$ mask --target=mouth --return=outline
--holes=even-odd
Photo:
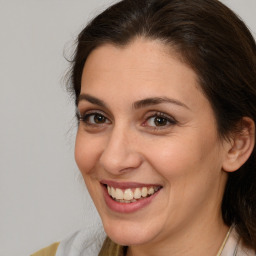
[[[122,203],[132,203],[136,202],[145,198],[147,198],[153,195],[162,188],[160,187],[162,186],[152,186],[148,187],[146,186],[134,188],[120,189],[122,188],[115,188],[111,186],[105,184],[106,187],[109,195],[111,196],[111,198],[117,202]]]
[[[150,204],[159,193],[163,187],[160,185],[149,184],[131,183],[122,183],[110,181],[103,182],[102,180],[101,184],[103,188],[105,201],[108,207],[112,210],[116,212],[123,213],[131,213],[136,211]]]

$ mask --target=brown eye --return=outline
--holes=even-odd
[[[89,113],[82,116],[79,118],[80,120],[81,121],[88,125],[96,125],[109,124],[110,122],[111,121],[102,114],[100,113]]]
[[[148,118],[144,124],[144,126],[146,126],[154,128],[166,128],[172,125],[178,124],[177,123],[177,121],[173,118],[162,113],[156,113]]]
[[[168,121],[166,118],[162,117],[156,117],[155,116],[154,121],[155,126],[163,126],[167,125]]]
[[[152,116],[154,117],[150,117],[147,121],[148,126],[154,127],[165,126],[169,125],[171,123],[166,117],[158,116]]]
[[[105,123],[106,121],[106,119],[103,115],[99,114],[94,114],[96,115],[92,115],[92,117],[94,121],[94,123],[99,124]]]

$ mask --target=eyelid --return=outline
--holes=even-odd
[[[154,117],[162,117],[167,119],[171,121],[169,122],[173,122],[177,123],[177,121],[172,115],[164,113],[165,112],[157,111],[149,111],[151,112],[147,113],[145,119],[149,120],[147,119]]]
[[[76,115],[82,115],[80,116],[86,115],[84,114],[88,112],[94,113],[98,113],[103,115],[109,119],[109,120],[113,120],[114,118],[110,111],[109,110],[99,106],[92,104],[88,104],[90,105],[80,103],[76,108]]]
[[[81,110],[81,111],[78,109],[77,108],[76,114],[78,118],[81,118],[85,116],[85,115],[94,114],[100,114],[104,116],[109,119],[107,114],[104,111],[96,109],[91,109]]]

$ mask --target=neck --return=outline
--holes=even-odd
[[[177,232],[174,232],[168,236],[168,242],[166,239],[164,240],[153,241],[149,243],[144,245],[132,246],[128,247],[127,256],[151,256],[155,255],[168,256],[170,255],[175,256],[185,255],[192,256],[205,255],[212,256],[216,256],[225,238],[229,228],[224,223],[221,217],[217,221],[213,221],[207,222],[200,220],[200,225],[196,224],[192,226],[181,229]]]

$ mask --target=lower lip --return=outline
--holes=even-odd
[[[101,186],[103,187],[103,192],[105,201],[107,205],[112,211],[120,213],[132,213],[137,211],[145,207],[151,203],[155,198],[157,196],[161,189],[149,197],[143,198],[135,202],[129,203],[121,203],[116,201],[108,194],[107,189],[105,186]]]

